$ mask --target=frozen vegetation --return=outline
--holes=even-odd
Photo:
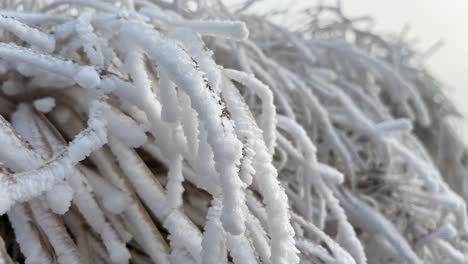
[[[385,37],[372,33],[370,18],[346,18],[339,6],[325,6],[304,10],[304,20],[293,30],[270,22],[269,18],[252,15],[252,1],[226,6],[215,0],[175,0],[171,3],[157,0],[100,1],[96,0],[5,0],[0,2],[0,189],[0,263],[204,263],[260,263],[283,264],[308,263],[350,264],[377,263],[468,263],[468,224],[466,203],[468,199],[468,153],[452,124],[462,117],[441,90],[443,86],[425,70],[423,61],[427,54],[414,49],[406,33]]]

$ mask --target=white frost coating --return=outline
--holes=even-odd
[[[262,112],[260,117],[259,126],[263,131],[263,136],[268,148],[271,154],[273,152],[275,147],[276,137],[276,132],[275,134],[276,126],[276,108],[273,102],[273,95],[269,87],[265,85],[260,81],[253,76],[242,72],[230,69],[226,69],[223,71],[227,76],[227,77],[242,84],[246,86],[259,96],[262,102]]]
[[[140,195],[153,214],[157,216],[164,224],[167,229],[171,232],[171,239],[183,244],[195,259],[199,259],[200,249],[196,244],[201,242],[201,237],[198,231],[188,219],[177,210],[170,211],[173,209],[167,206],[167,201],[162,186],[157,182],[149,169],[142,162],[135,152],[114,139],[110,139],[110,146],[120,165],[123,171],[133,176],[128,179]],[[193,241],[188,241],[183,239],[185,233],[192,234]],[[177,226],[170,222],[178,222]]]
[[[259,219],[255,217],[252,213],[249,213],[247,221],[247,228],[249,236],[253,243],[254,244],[255,252],[259,257],[261,261],[266,262],[270,259],[271,254],[271,250],[268,239],[267,234]]]
[[[140,125],[133,120],[129,116],[125,115],[119,111],[113,109],[110,111],[108,111],[107,115],[108,129],[111,134],[116,137],[127,145],[134,148],[139,147],[145,143],[147,139],[145,132]]]
[[[226,234],[223,229],[220,219],[221,213],[221,202],[216,198],[212,201],[212,205],[208,211],[207,222],[204,228],[204,235],[202,243],[202,248],[201,257],[202,263],[212,264],[219,263],[227,263],[226,238]]]
[[[338,200],[332,193],[328,186],[325,185],[320,178],[313,174],[317,171],[313,168],[317,165],[316,154],[316,148],[307,136],[306,131],[298,124],[294,121],[284,116],[278,115],[278,127],[288,132],[297,142],[296,144],[301,146],[304,157],[308,162],[305,168],[307,174],[311,174],[305,176],[313,179],[303,181],[307,184],[312,181],[314,188],[321,197],[323,197],[331,211],[337,219],[338,223],[336,241],[342,246],[352,255],[357,263],[365,263],[367,262],[363,247],[356,234],[353,228],[349,223],[343,208],[339,205]],[[309,211],[306,215],[306,217],[310,217],[310,208]],[[306,186],[307,190],[305,191],[308,195],[309,187]]]
[[[92,67],[84,66],[86,67],[79,68],[77,73],[76,74],[73,78],[79,85],[85,88],[94,88],[98,86],[100,82],[99,76],[95,69]]]
[[[128,39],[121,39],[125,48],[131,50],[125,54],[124,67],[128,70],[129,74],[133,80],[134,85],[126,82],[117,81],[118,86],[116,93],[118,96],[127,100],[141,108],[145,112],[149,125],[149,130],[154,136],[156,134],[162,138],[170,138],[175,137],[167,125],[161,122],[161,103],[157,100],[156,96],[151,87],[152,83],[146,70],[147,66],[145,61],[144,54],[134,45],[127,44]],[[172,153],[172,147],[169,140],[160,140],[159,143],[165,152]]]
[[[2,173],[0,175],[0,190],[3,195],[0,198],[0,212],[7,212],[12,206],[13,201],[11,199],[8,194],[8,180],[6,179],[8,176],[8,174]]]
[[[148,206],[154,207],[154,211],[166,216],[168,212],[165,202],[165,197],[159,183],[154,179],[154,175],[149,170],[142,162],[140,157],[135,152],[133,149],[127,147],[116,139],[110,137],[109,145],[119,165],[124,172],[134,175],[128,180],[141,195],[143,200],[148,202]],[[157,203],[149,203],[151,200],[160,202]]]
[[[141,11],[143,14],[149,17],[154,21],[158,23],[166,24],[166,26],[187,28],[202,35],[212,36],[216,37],[223,38],[238,40],[242,40],[247,39],[249,35],[249,31],[245,23],[241,21],[232,21],[210,20],[199,21],[191,20],[185,20],[180,17],[170,18],[167,13],[161,12],[155,12],[155,10],[146,8],[142,8]]]
[[[259,191],[263,198],[266,208],[266,212],[269,219],[268,224],[271,240],[271,250],[272,254],[270,260],[273,263],[298,263],[299,260],[294,243],[294,231],[290,225],[288,209],[288,200],[284,192],[281,192],[281,186],[277,179],[277,170],[272,166],[271,161],[272,157],[267,148],[264,141],[256,140],[252,148],[255,153],[253,163],[253,167],[256,171],[255,175],[255,179],[258,185]],[[238,98],[232,101],[233,106],[239,106],[238,110],[240,115],[248,116],[246,104],[237,97],[231,96],[233,99]],[[255,124],[250,124],[253,129],[254,136],[258,138],[261,137],[261,130],[255,128]],[[228,91],[231,90],[231,95],[235,94],[235,89],[231,83],[227,82],[225,84]],[[252,119],[246,118],[252,122]]]
[[[217,37],[239,40],[243,40],[248,38],[249,34],[247,27],[244,22],[236,21],[195,21],[191,21],[183,22],[179,22],[173,23],[177,26],[181,26],[189,28],[194,31],[202,35],[207,35]]]
[[[167,74],[164,70],[160,70],[159,75],[160,80],[159,81],[159,96],[162,104],[161,113],[161,119],[169,123],[173,123],[177,122],[180,115],[180,108],[178,100],[177,92],[176,87],[173,82],[169,79]]]
[[[75,199],[72,200],[85,219],[89,221],[91,226],[100,234],[112,260],[116,262],[124,262],[128,260],[129,254],[124,245],[118,238],[116,233],[105,219],[104,215],[100,210],[90,191],[86,186],[84,181],[84,177],[80,171],[74,169],[71,174],[67,179],[68,184],[61,184],[54,186],[53,192],[55,193],[54,200],[50,202],[51,191],[46,195],[49,206],[62,206],[63,201],[70,201],[71,199],[66,200],[66,195],[73,194]],[[29,130],[39,130],[43,137],[28,137],[28,133],[24,134],[26,138],[39,153],[44,156],[57,154],[66,149],[66,145],[63,139],[59,138],[50,123],[46,122],[44,118],[33,112],[32,108],[22,105],[14,115],[17,122],[13,124],[17,124],[19,119],[26,120],[30,119]],[[57,213],[62,214],[68,210],[69,204],[65,209],[50,207]],[[70,188],[73,187],[74,192],[66,190],[60,194],[61,188]],[[42,146],[50,146],[51,153],[47,153],[47,149]],[[23,129],[27,128],[23,124]]]
[[[130,217],[131,218],[127,218],[130,223],[132,229],[136,231],[134,235],[136,240],[143,244],[142,245],[143,248],[151,258],[153,262],[158,263],[169,264],[169,255],[167,251],[167,246],[165,242],[160,235],[151,234],[147,231],[155,231],[147,219],[139,218],[138,217],[134,218]],[[127,213],[138,210],[136,207],[137,205],[132,204],[127,210]]]
[[[330,237],[314,225],[312,223],[308,222],[299,216],[294,214],[293,213],[292,219],[301,225],[305,228],[309,230],[322,239],[327,245],[330,250],[333,254],[335,258],[336,263],[347,263],[354,264],[356,263],[350,254],[346,251]]]
[[[405,34],[390,37],[373,34],[369,18],[348,18],[340,5],[311,8],[301,14],[304,18],[296,31],[270,21],[271,15],[255,16],[252,1],[236,4],[210,0],[149,1],[145,0],[77,0],[49,1],[15,0],[0,3],[0,74],[3,82],[0,109],[0,167],[0,212],[6,212],[17,236],[9,236],[7,224],[4,240],[16,253],[16,239],[27,262],[73,262],[74,252],[79,252],[84,263],[205,263],[359,263],[418,263],[466,263],[468,250],[468,215],[466,210],[468,197],[467,150],[452,125],[458,121],[456,109],[443,93],[443,84],[435,80],[424,67],[424,61],[431,52],[419,53]],[[60,215],[38,221],[31,213],[29,204],[17,204],[25,200],[32,204],[42,202]],[[18,116],[24,104],[32,104],[48,116],[37,113]],[[106,100],[108,113],[96,114],[94,100]],[[45,97],[55,98],[55,106],[30,101]],[[28,145],[5,120],[11,120],[32,145]],[[69,241],[68,234],[59,230],[69,230],[75,239],[70,243],[57,243],[59,236]],[[275,16],[287,18],[291,13],[280,10]],[[10,261],[4,256],[0,237],[0,260]],[[13,213],[20,206],[25,206],[20,217]],[[57,223],[53,230],[41,227],[48,223]],[[62,139],[74,139],[69,146]]]
[[[98,43],[99,39],[93,31],[93,26],[88,22],[89,18],[82,16],[84,17],[80,17],[80,18],[76,24],[75,29],[77,33],[79,38],[83,44],[83,48],[86,54],[92,65],[99,67],[104,66],[104,56],[102,52],[100,44]]]
[[[184,247],[190,254],[192,258],[196,260],[197,263],[201,263],[201,257],[200,253],[202,252],[202,235],[198,228],[189,220],[187,216],[182,214],[179,210],[173,210],[167,217],[163,223],[165,228],[166,228],[171,232],[170,238],[171,242],[173,241],[177,241],[177,244]],[[185,239],[189,237],[192,239]]]
[[[167,187],[167,200],[169,208],[177,208],[181,206],[183,202],[182,197],[184,190],[183,184],[184,178],[182,172],[182,163],[183,161],[181,155],[176,155],[171,161],[169,167]]]
[[[51,97],[45,97],[35,100],[34,100],[33,104],[36,110],[37,110],[43,113],[47,113],[51,111],[55,106],[55,99]]]
[[[182,197],[184,190],[183,183],[184,179],[182,171],[183,156],[177,152],[184,152],[184,146],[186,143],[176,139],[183,136],[177,137],[182,131],[181,124],[178,117],[181,115],[181,110],[175,85],[170,81],[165,71],[160,69],[160,77],[159,86],[160,84],[159,94],[160,98],[163,103],[161,111],[161,117],[163,121],[170,123],[171,131],[174,136],[175,144],[178,149],[174,149],[174,153],[170,159],[167,178],[168,178],[166,186],[167,192],[167,202],[170,209],[178,208],[183,204]]]
[[[52,246],[57,257],[57,262],[61,264],[77,264],[81,263],[81,258],[78,249],[71,238],[68,234],[62,221],[55,215],[49,211],[43,205],[40,200],[32,200],[30,204],[31,211],[35,219],[42,230],[46,234],[49,241]]]
[[[307,254],[313,256],[314,256],[320,259],[325,263],[336,263],[336,260],[331,256],[329,254],[325,248],[319,245],[317,245],[309,241],[305,240],[298,240],[297,243],[298,248],[303,251]]]
[[[121,216],[110,213],[105,213],[106,217],[114,229],[117,233],[122,242],[126,243],[130,242],[133,238],[133,235],[129,232],[128,228],[129,229]]]
[[[241,144],[235,137],[233,133],[232,121],[224,116],[223,105],[220,105],[216,97],[208,88],[203,81],[202,75],[194,66],[189,56],[169,41],[162,39],[160,35],[146,27],[137,26],[129,24],[123,24],[121,30],[121,34],[132,38],[141,46],[150,58],[156,60],[157,63],[166,69],[169,76],[176,85],[191,97],[192,107],[197,110],[209,135],[208,140],[213,148],[216,170],[220,174],[223,188],[223,208],[222,219],[223,225],[231,234],[240,234],[245,230],[244,217],[241,207],[244,199],[243,193],[241,192],[242,184],[237,174],[236,164],[239,160],[241,155]],[[216,112],[216,116],[211,114]]]
[[[73,190],[68,184],[63,181],[59,181],[54,187],[45,194],[46,201],[48,202],[48,205],[53,212],[59,214],[64,214],[69,209],[73,195]],[[41,153],[40,151],[38,156],[35,151],[31,149],[29,151],[29,145],[24,145],[27,143],[19,141],[22,150],[17,152],[23,154],[14,161],[19,166],[12,167],[18,171],[23,171],[32,169],[36,169],[41,166],[45,160],[54,157],[46,145],[40,145]],[[32,115],[24,115],[24,113],[30,109],[24,104],[20,104],[17,111],[13,113],[11,119],[14,126],[18,132],[20,134],[31,143],[31,139],[40,139],[42,135],[35,125]],[[30,161],[25,164],[20,162],[26,160]]]
[[[38,47],[47,53],[52,53],[55,48],[55,39],[51,36],[36,29],[28,26],[20,22],[16,19],[12,17],[4,15],[5,14],[0,14],[0,28],[11,32],[18,36],[21,39],[29,43],[34,46]]]
[[[253,264],[258,263],[257,258],[254,253],[250,244],[251,242],[244,236],[235,236],[228,234],[227,242],[228,248],[229,248],[234,262],[239,263]]]
[[[180,249],[176,247],[175,247],[171,255],[171,263],[178,264],[189,264],[196,263],[192,257],[190,256],[186,250]]]
[[[99,85],[100,81],[99,76],[95,69],[89,66],[80,66],[70,61],[66,61],[47,55],[38,53],[32,50],[13,44],[0,43],[0,55],[2,59],[12,62],[24,62],[44,69],[71,79],[78,83],[81,86],[85,88],[94,88]]]
[[[110,138],[109,144],[112,150],[124,172],[132,174],[135,176],[140,175],[137,179],[133,179],[132,182],[135,186],[136,190],[142,193],[143,198],[156,195],[156,199],[152,199],[148,205],[156,205],[160,213],[164,214],[168,213],[165,207],[163,192],[155,193],[153,188],[160,188],[160,186],[154,186],[157,184],[151,181],[154,179],[144,177],[146,172],[141,174],[141,168],[130,168],[130,164],[138,164],[138,162],[131,159],[138,159],[132,153],[133,150],[129,149],[116,139]],[[140,230],[139,235],[146,244],[145,247],[151,250],[150,257],[155,261],[163,263],[168,263],[168,256],[164,244],[148,234],[143,234]],[[140,225],[144,223],[143,219],[131,219],[134,221],[133,225]],[[135,210],[135,205],[132,205],[128,210]],[[142,192],[142,188],[144,188],[144,192]]]
[[[24,88],[22,87],[22,83],[12,80],[8,80],[2,83],[2,90],[5,95],[14,95],[20,93]]]
[[[130,199],[124,193],[101,176],[100,176],[92,170],[84,166],[79,166],[79,170],[85,175],[91,186],[95,195],[103,201],[103,205],[105,209],[114,214],[120,214],[128,207],[130,203]]]
[[[25,11],[18,12],[10,10],[1,10],[0,13],[1,15],[9,17],[12,17],[28,25],[32,25],[41,24],[49,22],[62,22],[67,20],[67,17],[65,16],[55,14],[44,14],[28,12],[23,12]]]
[[[214,91],[218,92],[221,79],[221,72],[218,65],[215,62],[212,57],[212,52],[206,50],[205,44],[203,42],[200,36],[191,30],[184,28],[177,28],[170,32],[169,37],[176,40],[180,41],[184,46],[184,47],[197,63],[199,66],[201,71],[205,74],[207,81]]]
[[[338,196],[353,222],[358,225],[367,230],[371,230],[375,233],[381,233],[385,234],[388,240],[399,253],[404,258],[411,263],[422,263],[422,262],[406,241],[399,233],[392,224],[379,213],[363,202],[356,199],[349,194],[346,193]],[[350,200],[344,200],[345,196]],[[339,192],[335,192],[335,194],[339,194]]]
[[[255,152],[253,149],[254,141],[260,139],[255,137],[255,133],[251,133],[254,128],[252,125],[252,118],[246,106],[235,99],[241,96],[233,88],[227,84],[223,83],[222,88],[222,92],[231,117],[234,121],[236,125],[235,130],[239,139],[240,139],[243,145],[241,163],[239,169],[239,176],[247,186],[251,185],[253,176],[255,174],[255,170],[252,165]]]
[[[71,204],[71,203],[73,196],[73,190],[68,184],[64,183],[59,183],[54,186],[52,190],[46,193],[46,200],[48,205],[53,212],[59,214],[63,214],[67,212]]]
[[[407,119],[396,119],[398,120],[393,120],[385,122],[380,123],[376,125],[377,130],[382,133],[387,134],[395,132],[395,131],[400,132],[409,132],[412,130],[412,126],[411,122]]]
[[[123,178],[124,176],[112,159],[109,152],[101,149],[90,155],[90,159],[96,164],[100,173],[105,177],[113,184],[125,192],[126,195],[132,199],[129,207],[124,211],[125,223],[129,226],[129,230],[135,239],[155,262],[167,263],[167,245],[154,225],[146,210],[144,210],[142,205],[133,192],[132,187],[128,185],[127,180]],[[71,131],[83,129],[82,124],[77,120],[73,118],[70,118],[67,124],[63,124],[62,128],[66,129],[67,133],[74,133]]]
[[[25,263],[29,264],[38,263],[49,263],[52,261],[52,257],[44,246],[41,242],[41,235],[34,226],[31,214],[28,205],[22,205],[18,204],[11,208],[12,209],[8,212],[8,216],[11,221],[17,240],[20,246],[22,252],[26,257]]]
[[[82,160],[93,151],[97,149],[105,143],[106,139],[105,132],[105,124],[99,120],[103,113],[93,113],[103,111],[102,106],[95,105],[96,110],[92,111],[94,117],[91,117],[88,128],[77,135],[73,141],[69,145],[67,149],[50,162],[34,170],[14,174],[15,180],[8,182],[8,195],[12,201],[26,201],[41,194],[42,192],[50,190],[55,184],[63,180],[69,175],[75,164]],[[5,120],[1,120],[1,133],[6,133],[6,135],[12,135],[12,131]],[[19,143],[13,141],[6,141],[5,146],[25,147]],[[41,156],[35,155],[34,157],[36,164],[38,159],[42,162]],[[9,137],[3,137],[5,140]],[[31,160],[31,157],[26,158]]]

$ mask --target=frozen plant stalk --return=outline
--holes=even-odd
[[[384,38],[372,32],[370,18],[348,18],[339,5],[314,7],[297,15],[303,17],[301,25],[280,26],[254,14],[255,1],[241,1],[236,5],[227,5],[215,0],[134,1],[86,0],[13,0],[0,2],[0,213],[7,215],[1,220],[0,262],[53,263],[247,263],[295,264],[300,263],[468,263],[468,202],[467,151],[450,123],[458,113],[443,93],[442,86],[423,67],[424,55],[415,50],[403,32],[398,38]]]

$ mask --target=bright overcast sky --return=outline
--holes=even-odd
[[[444,39],[445,45],[427,61],[433,73],[448,85],[449,92],[466,115],[468,115],[468,6],[468,0],[344,0],[343,3],[345,11],[349,14],[369,14],[373,16],[377,23],[377,30],[382,31],[391,31],[398,32],[407,22],[411,27],[410,35],[419,37],[421,41],[420,48],[426,48],[439,39]]]

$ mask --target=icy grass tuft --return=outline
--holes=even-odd
[[[79,263],[88,261],[98,263],[261,263],[284,264],[313,263],[466,263],[468,253],[468,222],[466,202],[468,198],[467,150],[449,123],[458,113],[442,92],[442,85],[429,75],[418,52],[403,34],[395,38],[383,37],[355,24],[371,22],[366,18],[355,19],[344,16],[340,6],[312,8],[301,14],[300,32],[270,22],[268,17],[252,16],[254,1],[244,1],[235,6],[225,6],[219,1],[89,1],[53,1],[19,0],[0,3],[0,114],[0,213],[6,213],[16,236],[4,235],[3,240],[22,252],[26,263]],[[9,256],[0,244],[0,262],[11,263],[19,254]]]

